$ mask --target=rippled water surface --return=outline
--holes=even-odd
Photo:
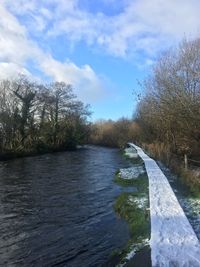
[[[125,167],[130,164],[122,158],[118,150],[98,147],[88,147],[79,151],[49,154],[35,157],[17,159],[0,163],[0,266],[7,266],[95,266],[99,266],[107,261],[110,254],[113,250],[124,246],[129,238],[128,228],[125,222],[119,219],[114,212],[112,206],[116,197],[120,194],[121,190],[113,181],[115,171],[121,167]]]

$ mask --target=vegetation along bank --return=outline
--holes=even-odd
[[[116,200],[114,207],[115,212],[122,218],[126,220],[129,226],[130,234],[130,239],[125,248],[121,251],[116,251],[113,256],[119,259],[117,266],[129,266],[130,263],[132,267],[133,266],[137,266],[139,260],[141,266],[151,266],[149,241],[150,235],[149,201],[148,194],[148,179],[143,162],[136,154],[134,158],[126,159],[131,161],[132,165],[130,168],[120,169],[116,174],[115,178],[115,182],[121,186],[128,188],[129,190],[122,193]],[[124,156],[129,157],[128,149],[126,149]]]
[[[6,80],[0,81],[0,159],[6,159],[11,157],[31,155],[42,153],[69,149],[73,149],[78,145],[86,143],[88,138],[90,129],[88,119],[91,113],[88,105],[83,104],[74,94],[72,86],[63,82],[56,82],[48,84],[41,84],[34,82],[21,75],[17,80]]]
[[[92,125],[92,132],[90,141],[95,144],[99,144],[111,146],[123,147],[127,142],[131,141],[144,149],[154,158],[160,160],[175,173],[179,175],[180,181],[189,191],[192,195],[199,196],[200,192],[200,62],[200,39],[190,41],[184,40],[176,47],[164,52],[152,67],[150,75],[141,84],[142,93],[137,96],[138,100],[137,109],[133,116],[133,119],[122,118],[117,121],[98,121]]]

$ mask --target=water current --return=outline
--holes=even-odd
[[[124,247],[129,238],[128,225],[116,215],[113,209],[114,201],[123,189],[115,184],[113,180],[116,170],[120,168],[129,167],[130,163],[121,156],[119,150],[99,147],[90,146],[73,152],[62,152],[12,160],[0,163],[0,266],[70,266],[75,267],[100,266],[106,262],[113,250]]]

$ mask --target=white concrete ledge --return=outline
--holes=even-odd
[[[136,149],[138,154],[142,159],[144,161],[149,181],[150,214],[151,222],[151,241],[150,239],[152,267],[200,267],[200,243],[195,233],[179,203],[167,179],[154,160],[145,154],[141,148],[131,143],[128,143]]]

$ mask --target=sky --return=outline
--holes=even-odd
[[[136,106],[136,96],[141,90],[139,83],[148,76],[155,61],[162,52],[176,45],[184,38],[190,39],[200,37],[200,22],[199,18],[200,6],[200,0],[86,0],[0,0],[0,79],[13,78],[22,73],[34,79],[44,82],[57,81],[63,81],[72,85],[78,98],[85,103],[89,103],[93,112],[91,120],[102,119],[117,119],[123,116],[131,118]]]

